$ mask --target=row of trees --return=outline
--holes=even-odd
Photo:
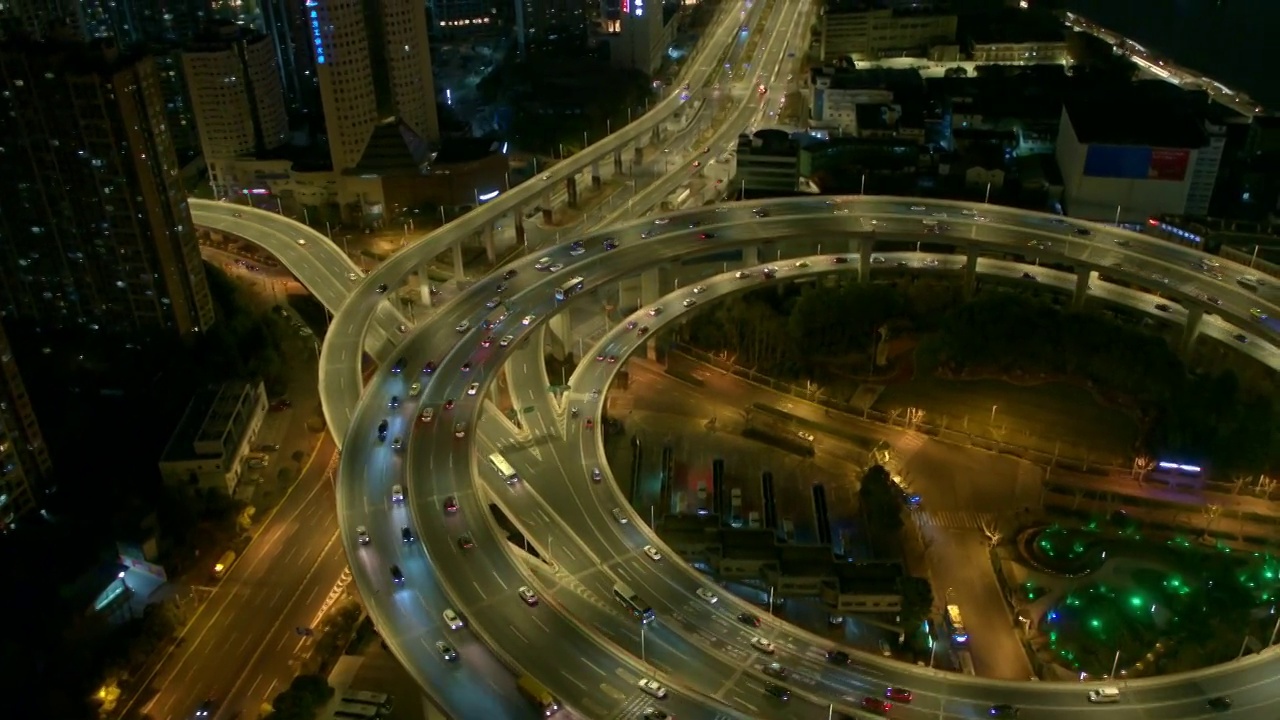
[[[862,477],[858,488],[859,510],[863,532],[874,553],[881,556],[901,555],[902,532],[906,524],[904,514],[907,510],[904,498],[887,469],[877,464],[869,468]],[[903,598],[899,621],[911,642],[924,648],[928,644],[921,632],[917,632],[932,613],[934,598],[931,586],[927,579],[905,575],[899,582],[899,591]]]
[[[871,351],[881,328],[888,328],[891,337],[910,334],[931,352],[916,355],[917,364],[934,359],[950,373],[976,371],[987,374],[1046,376],[1075,379],[1139,419],[1140,453],[1210,464],[1223,473],[1263,472],[1280,458],[1272,449],[1275,429],[1273,401],[1269,396],[1241,386],[1238,376],[1228,370],[1217,374],[1190,370],[1162,336],[1101,314],[1071,312],[1031,295],[994,291],[964,302],[954,284],[919,281],[898,284],[795,284],[760,289],[721,302],[694,316],[680,331],[684,340],[705,350],[725,353],[740,365],[782,380],[829,385],[854,380],[871,372]]]

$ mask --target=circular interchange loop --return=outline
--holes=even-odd
[[[571,706],[590,710],[599,691],[574,691],[579,678],[597,677],[595,665],[647,672],[620,655],[638,650],[622,640],[635,626],[612,611],[616,632],[589,633],[562,602],[555,612],[523,606],[514,590],[532,573],[503,545],[486,512],[487,496],[499,498],[519,521],[563,533],[571,529],[587,537],[564,541],[548,537],[550,558],[563,566],[583,556],[600,568],[595,574],[627,580],[658,608],[658,623],[649,629],[651,650],[666,627],[670,642],[693,654],[685,666],[664,667],[659,677],[681,695],[725,697],[726,682],[737,676],[760,683],[753,666],[760,661],[736,652],[746,631],[732,619],[739,607],[731,597],[713,604],[671,600],[693,598],[698,578],[680,561],[651,562],[637,552],[644,544],[663,545],[642,531],[637,517],[624,527],[601,510],[616,502],[612,482],[591,483],[590,467],[605,467],[597,434],[556,414],[554,427],[564,435],[547,441],[534,475],[508,487],[484,467],[472,468],[476,435],[488,449],[508,427],[492,411],[481,417],[481,403],[504,361],[514,352],[534,351],[541,371],[540,326],[555,309],[552,287],[577,274],[586,278],[584,293],[642,269],[735,247],[769,247],[769,254],[797,247],[810,258],[810,268],[795,268],[796,255],[777,263],[780,280],[796,273],[893,269],[893,263],[876,263],[870,243],[907,240],[1032,256],[1106,273],[1178,298],[1187,308],[1213,311],[1198,321],[1205,332],[1228,341],[1243,329],[1263,341],[1240,346],[1276,368],[1275,328],[1252,318],[1254,307],[1274,316],[1278,309],[1233,283],[1248,270],[1223,261],[1221,282],[1198,269],[1203,253],[1113,228],[1018,210],[932,200],[860,197],[793,199],[703,208],[670,216],[664,225],[647,219],[590,235],[583,255],[570,256],[565,245],[547,253],[567,267],[551,275],[535,272],[530,259],[518,261],[507,299],[512,315],[491,333],[497,338],[513,333],[511,345],[481,347],[484,330],[454,331],[463,319],[479,326],[496,276],[478,282],[409,335],[397,353],[409,361],[399,378],[381,368],[353,417],[345,442],[338,490],[341,533],[361,592],[388,642],[407,666],[426,659],[426,639],[438,636],[439,608],[456,606],[508,661],[552,685]],[[851,669],[826,666],[817,653],[830,644],[782,623],[766,627],[787,665],[811,671],[812,686],[792,686],[804,700],[852,705],[846,698],[881,694],[886,685],[908,686],[918,694],[914,707],[969,716],[995,703],[1068,711],[1085,705],[1085,687],[1076,684],[991,681],[934,672],[858,653]],[[1201,717],[1206,695],[1252,693],[1255,685],[1275,675],[1269,653],[1193,673],[1128,682],[1119,712],[1161,705],[1161,717]],[[342,310],[351,320],[340,329],[336,320],[325,343],[359,348],[364,330],[384,299],[365,289],[404,278],[403,268],[376,269]],[[586,408],[581,389],[605,388],[616,366],[586,362],[575,372],[570,401]],[[763,284],[758,268],[750,279],[707,279],[707,299]],[[634,333],[615,327],[600,343],[620,358],[637,347]],[[679,316],[685,291],[659,300],[667,312],[647,320],[652,333]],[[407,441],[401,454],[376,441],[375,430],[382,417]],[[427,359],[439,366],[418,398],[409,403],[407,388]],[[1094,279],[1092,293],[1109,300],[1132,300],[1130,294]],[[1000,274],[1027,266],[979,259],[974,271]],[[910,261],[912,270],[963,271],[966,265],[941,259],[935,265]],[[413,544],[400,543],[400,522],[416,529],[432,560]],[[715,636],[716,651],[682,639],[693,627]],[[396,482],[406,486],[410,511],[394,508],[389,491]],[[387,570],[392,563],[404,569],[405,589],[395,590]],[[420,425],[414,419],[424,405],[438,408],[434,422]],[[368,525],[375,543],[358,547],[353,530]],[[447,494],[456,497],[460,512],[446,517],[441,505]],[[463,551],[456,541],[465,532],[477,546]],[[465,438],[453,438],[453,422],[465,422]],[[392,393],[405,401],[398,410],[385,407]],[[615,237],[620,247],[605,252],[603,238]],[[937,234],[926,231],[932,222],[950,226]],[[457,402],[449,415],[439,410],[449,398]],[[471,382],[481,383],[475,396],[465,395]],[[587,587],[595,596],[612,582]],[[581,516],[560,517],[577,506]],[[833,252],[850,259],[837,266]],[[515,444],[538,446],[522,436]]]

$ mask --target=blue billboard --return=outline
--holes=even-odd
[[[1089,177],[1139,180],[1149,178],[1152,155],[1152,148],[1135,146],[1089,145],[1082,174]]]

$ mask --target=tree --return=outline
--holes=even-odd
[[[934,601],[932,587],[927,579],[913,576],[904,576],[898,580],[898,590],[902,596],[902,607],[899,614],[901,626],[906,634],[910,637],[917,629],[922,627],[925,620],[931,615]]]
[[[276,696],[272,702],[272,712],[266,716],[271,720],[311,720],[319,708],[329,701],[335,692],[324,677],[318,675],[304,674],[295,677],[288,688]]]
[[[901,494],[897,490],[890,474],[885,468],[879,465],[874,465],[865,472],[859,487],[860,511],[870,542],[881,547],[886,539],[896,540],[904,524],[902,514],[904,506]]]

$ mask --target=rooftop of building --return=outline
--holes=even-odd
[[[224,51],[237,41],[264,40],[269,37],[253,29],[230,21],[222,20],[210,23],[184,48],[184,52],[215,52]]]
[[[286,144],[257,154],[256,159],[262,161],[284,161],[289,163],[294,171],[301,172],[324,172],[332,170],[332,162],[330,154],[326,148],[316,143],[308,145],[300,145]]]
[[[959,77],[927,78],[925,83],[928,94],[936,102],[949,102],[954,111],[959,110],[972,114],[1033,120],[1044,119],[1055,123],[1060,119],[1063,102],[1070,86],[1070,79],[1061,65],[1033,65],[1009,69],[1005,72]]]
[[[905,574],[902,564],[898,562],[836,562],[832,570],[840,592],[893,592],[897,590],[898,583]]]
[[[829,79],[829,88],[835,90],[861,90],[882,89],[896,92],[903,91],[924,91],[924,81],[920,72],[912,68],[896,68],[878,67],[863,69],[840,68],[828,65],[810,69],[811,82],[816,83],[819,78]]]
[[[58,26],[50,30],[46,39],[36,39],[21,33],[8,34],[0,44],[0,56],[16,56],[41,66],[52,66],[56,72],[75,75],[91,75],[108,76],[135,65],[138,61],[146,57],[146,52],[139,50],[122,51],[112,40],[95,40],[87,43],[80,40],[71,29],[62,26]]]
[[[230,381],[219,385],[208,386],[197,391],[192,398],[161,457],[161,462],[177,462],[193,460],[220,458],[221,454],[198,453],[196,444],[205,441],[217,441],[225,433],[228,423],[234,416],[243,394],[250,385],[247,381]]]
[[[1066,26],[1049,13],[1022,10],[1014,8],[1002,8],[994,11],[961,15],[958,20],[957,35],[975,45],[1017,43],[1035,43],[1066,42]]]
[[[1078,95],[1066,100],[1065,111],[1080,144],[1120,145],[1171,148],[1201,148],[1207,143],[1207,137],[1201,120],[1193,115],[1179,99],[1174,101],[1135,91],[1121,95],[1111,95],[1101,98],[1096,95]]]

